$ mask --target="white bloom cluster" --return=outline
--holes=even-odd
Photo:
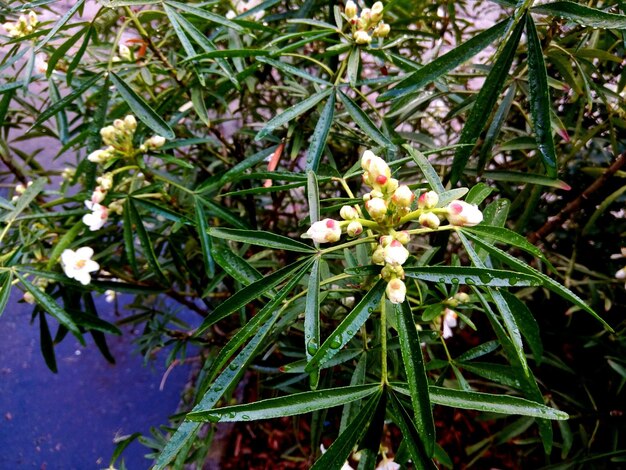
[[[7,31],[8,35],[13,38],[20,38],[28,35],[34,32],[36,27],[38,23],[38,19],[37,14],[33,11],[29,11],[28,15],[21,15],[15,23],[8,22],[3,24],[3,28]]]
[[[369,44],[374,37],[384,38],[390,33],[390,26],[382,21],[384,8],[382,2],[378,1],[373,4],[371,8],[363,8],[359,16],[357,6],[353,0],[347,0],[344,12],[345,17],[352,26],[352,37],[355,43],[362,45]]]

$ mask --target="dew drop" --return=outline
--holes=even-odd
[[[329,346],[333,349],[337,349],[341,347],[341,337],[336,337],[332,339]]]
[[[348,330],[346,331],[347,335],[351,336],[355,333],[351,330]]]
[[[233,370],[237,370],[239,366],[235,363],[231,363],[229,366],[230,369]]]
[[[479,275],[479,277],[483,283],[487,284],[488,283],[492,280],[492,276],[490,274],[486,273],[483,273]]]
[[[510,285],[516,285],[518,281],[518,279],[514,277],[511,277],[510,279],[509,277],[509,281]]]
[[[246,415],[242,415],[242,419],[246,421],[250,420],[250,416]]]
[[[307,347],[307,352],[311,355],[315,355],[315,354],[318,350],[318,346],[317,342],[313,339],[312,339],[308,342]]]
[[[465,283],[468,285],[474,285],[476,284],[474,279],[469,277],[465,279]]]
[[[445,283],[445,277],[444,279],[443,277],[439,279],[440,284],[441,283]]]
[[[453,284],[457,284],[459,283],[459,279],[457,278],[452,278],[451,281]]]

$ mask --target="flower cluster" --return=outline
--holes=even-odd
[[[30,11],[27,15],[21,15],[15,23],[8,22],[3,24],[4,28],[11,37],[16,38],[20,38],[28,35],[34,32],[36,27],[38,23],[38,19],[37,15],[34,11]]]
[[[313,224],[302,237],[311,239],[317,243],[332,243],[338,241],[344,231],[349,237],[357,237],[362,233],[364,225],[373,231],[379,240],[371,255],[373,264],[383,265],[380,275],[387,283],[386,294],[391,303],[404,303],[407,289],[404,280],[405,275],[403,266],[411,254],[407,247],[411,240],[411,232],[400,229],[407,223],[417,220],[423,228],[417,231],[440,229],[441,217],[446,217],[451,226],[474,226],[481,222],[483,217],[477,206],[458,200],[452,201],[445,207],[440,207],[439,195],[433,191],[427,191],[417,198],[411,189],[392,177],[391,169],[385,161],[367,149],[362,156],[363,182],[372,189],[363,196],[364,208],[370,219],[364,218],[362,208],[350,206],[343,206],[340,211],[341,221],[326,218]],[[453,326],[452,316],[447,325]]]
[[[362,9],[359,16],[357,6],[352,0],[348,0],[345,6],[344,13],[352,28],[352,37],[355,43],[360,45],[369,44],[374,37],[384,38],[390,33],[390,26],[382,21],[383,17],[383,6],[382,2],[378,1],[372,5],[371,9],[367,8]]]

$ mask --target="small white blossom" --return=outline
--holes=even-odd
[[[389,281],[386,288],[386,295],[390,302],[395,304],[399,304],[404,302],[406,294],[406,284],[400,279],[396,278]]]
[[[102,187],[98,186],[94,190],[91,197],[91,202],[94,203],[100,203],[104,200],[106,196],[106,192]]]
[[[409,207],[415,198],[414,194],[407,185],[400,185],[395,191],[392,198],[395,204],[401,207]]]
[[[303,236],[303,238],[309,238],[318,243],[330,243],[338,241],[341,236],[341,230],[339,222],[328,218],[314,223]]]
[[[405,263],[409,256],[409,251],[397,240],[393,240],[388,246],[384,248],[384,259],[386,263],[394,265],[401,265]]]
[[[115,291],[111,290],[106,290],[104,293],[105,297],[105,301],[108,303],[112,303],[115,301],[117,294]]]
[[[418,207],[422,209],[430,209],[436,207],[439,201],[439,197],[437,193],[433,191],[429,191],[420,195],[418,199]]]
[[[418,221],[422,226],[433,229],[437,229],[440,225],[440,221],[439,217],[435,214],[431,212],[427,212],[420,215]]]
[[[463,201],[452,201],[447,207],[448,213],[446,216],[448,220],[452,225],[459,226],[465,226],[469,227],[474,226],[482,222],[484,216],[477,206]]]
[[[348,0],[345,5],[345,14],[348,19],[351,19],[357,16],[357,6],[352,0]]]
[[[166,140],[164,137],[156,135],[146,140],[144,143],[145,146],[150,149],[154,149],[162,147],[165,144]]]
[[[61,263],[64,271],[67,276],[80,282],[81,284],[86,285],[91,282],[91,273],[99,270],[99,264],[91,259],[94,253],[92,248],[88,247],[81,247],[75,251],[70,249],[65,249],[61,255]]]
[[[363,232],[363,227],[361,223],[357,221],[351,221],[346,230],[347,234],[351,237],[355,237],[359,235]]]
[[[373,198],[366,202],[365,206],[368,212],[373,219],[378,220],[382,218],[386,215],[387,211],[387,205],[384,199],[380,198]]]
[[[352,220],[358,218],[358,213],[356,209],[352,206],[344,205],[340,210],[340,216],[345,220]]]
[[[83,223],[88,226],[91,231],[96,231],[103,227],[108,217],[108,211],[107,207],[95,202],[89,201],[85,201],[85,204],[88,209],[92,211],[92,212],[84,215],[82,219]]]
[[[458,325],[457,318],[458,316],[456,312],[446,307],[442,320],[443,332],[443,338],[447,339],[453,336],[452,328],[454,328]]]
[[[123,44],[119,44],[118,47],[118,53],[121,58],[126,61],[130,61],[132,58],[130,49],[125,45]]]
[[[102,149],[98,149],[88,155],[87,159],[91,162],[96,163],[103,163],[107,161],[107,160],[111,158],[111,153],[107,150]]]
[[[361,30],[357,30],[353,35],[353,38],[356,44],[361,44],[359,45],[368,44],[371,42],[372,38],[366,31]]]

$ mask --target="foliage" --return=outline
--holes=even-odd
[[[359,468],[376,468],[384,427],[399,427],[403,439],[388,450],[396,462],[424,469],[480,460],[487,451],[516,437],[534,463],[548,459],[566,467],[624,459],[619,437],[624,425],[607,424],[602,399],[619,409],[625,380],[623,320],[609,310],[624,303],[623,286],[614,280],[610,255],[618,251],[625,224],[612,213],[624,201],[620,170],[626,146],[623,59],[626,47],[624,4],[518,1],[434,3],[394,0],[367,9],[312,0],[296,4],[271,0],[255,3],[120,0],[80,1],[58,16],[51,0],[3,7],[6,33],[0,65],[0,152],[13,198],[0,198],[0,307],[5,308],[11,288],[22,289],[40,323],[42,351],[49,368],[56,372],[54,346],[70,333],[83,343],[89,333],[108,361],[107,334],[121,334],[118,326],[99,318],[93,295],[133,295],[125,322],[145,325],[139,344],[147,356],[153,348],[171,346],[170,363],[197,349],[203,361],[186,414],[172,418],[172,427],[143,441],[155,450],[155,469],[203,463],[216,422],[257,420],[311,413],[311,439],[302,458],[315,468],[340,468],[359,449]],[[492,419],[490,437],[448,457],[442,435],[441,406]],[[576,384],[578,371],[567,365],[557,344],[588,351],[602,366],[595,386],[570,390],[554,378]],[[263,396],[259,401],[232,404],[234,388],[255,374],[264,379]],[[26,143],[51,141],[66,170],[53,172]],[[198,315],[197,323],[184,322],[168,304],[175,302]],[[326,411],[342,406],[341,416],[322,429]],[[322,456],[318,450],[323,434],[333,436],[333,443]],[[595,209],[584,203],[597,192],[605,198]],[[129,441],[123,441],[112,459],[113,464]]]

